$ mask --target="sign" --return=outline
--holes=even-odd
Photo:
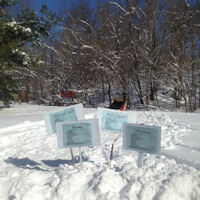
[[[144,152],[152,154],[156,154],[160,153],[161,141],[161,128],[156,126],[134,125],[135,124],[126,123],[123,127],[123,149],[138,151],[138,152],[142,153]]]
[[[100,135],[99,131],[98,120],[92,119],[94,120],[87,120],[75,122],[67,122],[57,123],[57,129],[58,147],[60,148],[69,147],[73,147],[92,146],[99,146],[100,144]]]
[[[67,107],[50,112],[46,114],[45,115],[45,122],[47,130],[47,133],[50,134],[56,133],[56,123],[61,122],[71,122],[81,120],[85,119],[84,118],[84,112],[82,104],[78,104],[76,105],[75,105]]]
[[[135,118],[136,117],[132,116],[132,112],[126,112],[118,111],[110,109],[102,108],[98,108],[97,114],[99,121],[100,129],[103,131],[107,132],[118,133],[118,134],[122,133],[123,128],[123,124],[126,123],[130,122],[135,120]]]

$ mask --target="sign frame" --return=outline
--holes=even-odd
[[[156,154],[160,154],[161,148],[161,127],[155,126],[142,125],[138,124],[125,123],[123,126],[123,140],[122,149],[125,150],[136,151],[142,154],[143,153]],[[132,133],[128,132],[128,127],[131,131],[132,128]],[[138,139],[138,143],[137,141],[136,139]],[[131,142],[134,141],[133,143]]]
[[[84,120],[84,109],[82,104],[77,104],[75,105],[69,106],[62,108],[51,111],[46,113],[44,117],[45,119],[46,128],[47,132],[48,135],[55,134],[56,132],[56,124],[55,117],[60,118],[63,113],[67,115],[68,113],[66,112],[71,112],[71,120],[69,115],[67,120],[67,116],[66,115],[64,119],[61,118],[59,122],[70,122],[75,121]]]
[[[123,122],[120,122],[119,118],[125,116],[127,117],[127,121],[125,122],[124,123],[127,123],[136,122],[136,115],[131,111],[125,111],[115,110],[107,108],[104,108],[98,107],[97,112],[97,117],[99,120],[99,126],[100,130],[104,132],[108,132],[117,134],[121,134],[123,133]],[[117,119],[119,120],[119,122],[117,126],[119,126],[112,129],[106,128],[106,119],[103,117],[107,117],[107,119],[109,115],[114,117],[114,122],[115,124]],[[119,124],[120,123],[122,124]]]
[[[99,146],[101,145],[101,141],[99,128],[98,121],[97,119],[90,119],[88,120],[82,120],[74,122],[60,122],[56,123],[57,132],[57,136],[58,148],[68,148],[77,147],[92,146]],[[90,130],[90,144],[69,144],[65,144],[63,143],[67,141],[67,135],[64,131],[63,129],[72,131],[70,133],[70,134],[72,133],[73,135],[73,129],[75,130],[77,127],[82,129],[81,124],[83,125],[88,124],[91,126],[88,126]],[[79,133],[77,131],[74,137],[75,137],[79,134],[82,134],[84,130],[81,130],[83,131]]]

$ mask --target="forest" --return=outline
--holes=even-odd
[[[49,10],[47,5],[43,5],[37,13],[33,8],[31,0],[24,1],[0,0],[0,99],[7,107],[13,101],[22,101],[50,105],[64,105],[65,100],[61,95],[63,91],[76,91],[76,98],[71,99],[69,103],[82,103],[86,106],[95,107],[100,105],[109,106],[114,98],[128,98],[128,108],[133,109],[145,108],[150,109],[158,108],[177,109],[183,109],[187,112],[194,112],[200,108],[200,1],[190,4],[185,0],[95,0],[95,6],[90,4],[89,0],[61,1],[62,5],[55,13]]]

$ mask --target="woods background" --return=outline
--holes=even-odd
[[[29,55],[30,62],[24,64],[25,55],[22,62],[16,62],[8,58],[0,61],[0,99],[9,104],[11,99],[20,100],[19,94],[24,93],[27,101],[52,105],[62,102],[61,92],[68,90],[77,91],[76,102],[81,102],[88,106],[95,107],[99,105],[108,106],[114,96],[124,98],[128,96],[129,108],[152,108],[156,107],[173,109],[182,108],[192,113],[200,107],[200,0],[190,6],[186,0],[124,0],[108,1],[96,0],[95,5],[91,6],[90,1],[84,0],[66,2],[62,1],[56,15],[43,6],[37,19],[41,24],[36,33],[41,33],[34,37],[23,39],[19,46],[13,45],[12,52],[18,49]],[[37,29],[30,27],[30,14],[33,6],[31,1],[21,1],[13,6],[6,7],[1,5],[1,11],[8,14],[7,18],[2,13],[0,23],[10,23],[13,19],[18,23],[27,21],[25,28],[29,27],[32,33]],[[8,55],[1,50],[8,47],[1,38],[5,30],[0,27],[0,56]],[[25,9],[29,7],[29,15],[25,15]],[[6,99],[8,93],[12,94]]]

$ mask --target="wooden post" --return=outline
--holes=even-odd
[[[75,164],[75,160],[73,154],[72,148],[70,146],[70,150],[73,163],[73,167],[76,168]]]
[[[113,152],[115,140],[115,135],[113,138],[113,141],[111,149],[110,158],[109,163],[109,167],[111,170],[111,161],[113,157]]]

